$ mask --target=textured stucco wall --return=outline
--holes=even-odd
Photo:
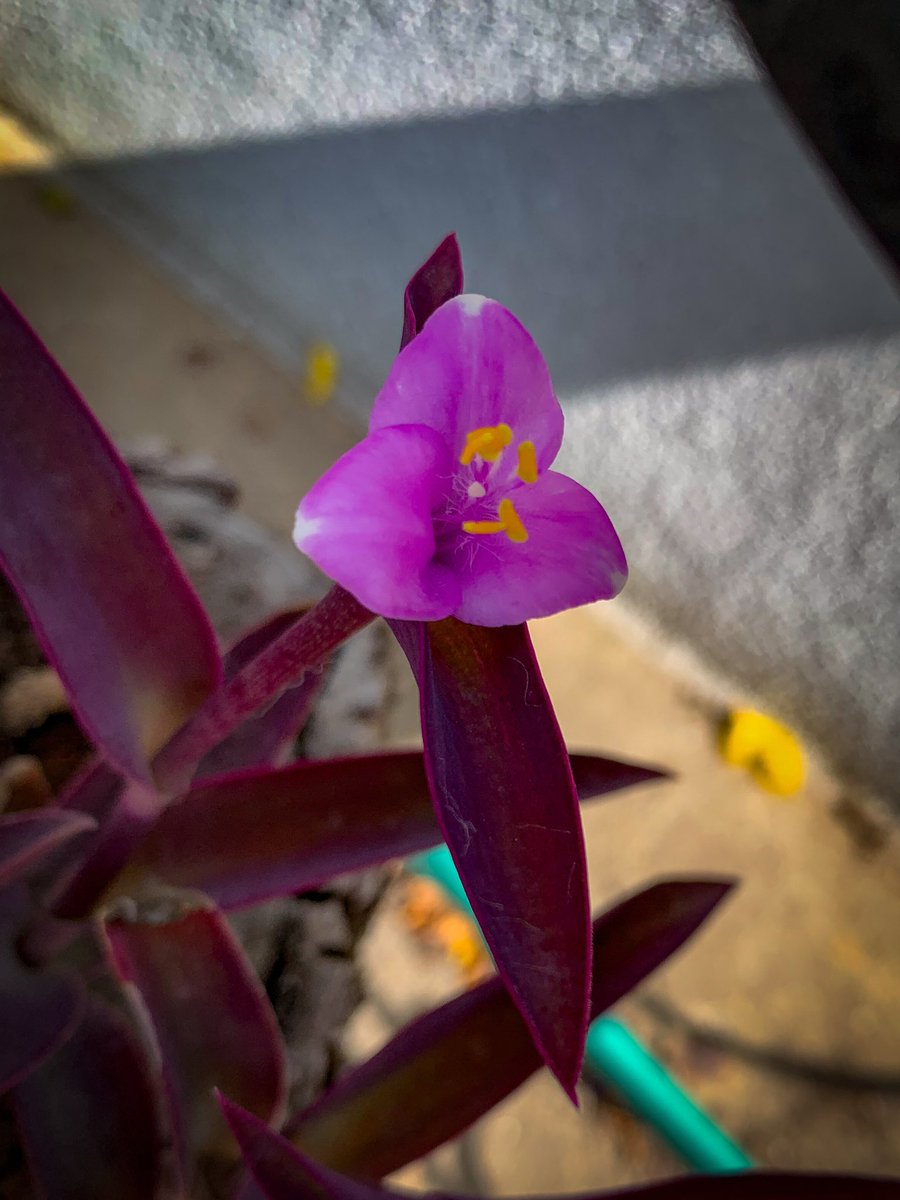
[[[481,0],[199,0],[6,0],[0,8],[0,81],[5,97],[61,135],[72,146],[92,154],[324,129],[615,94],[651,93],[661,88],[702,85],[751,74],[749,64],[711,0]]]
[[[539,336],[570,420],[566,464],[600,493],[623,532],[632,562],[631,596],[823,743],[840,766],[897,797],[900,651],[897,463],[900,459],[900,301],[881,267],[800,147],[713,6],[684,0],[557,5],[476,3],[458,6],[242,4],[200,6],[72,5],[33,2],[0,20],[0,90],[87,155],[105,156],[80,168],[79,183],[193,284],[202,286],[289,358],[312,336],[334,340],[351,368],[347,398],[363,412],[395,349],[403,279],[449,228],[460,231],[470,285],[512,306]]]

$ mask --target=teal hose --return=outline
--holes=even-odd
[[[585,1057],[585,1071],[611,1088],[695,1170],[713,1173],[745,1170],[755,1165],[749,1158],[690,1097],[667,1071],[621,1022],[610,1017],[600,1017],[592,1023],[588,1032]],[[409,859],[408,866],[412,872],[432,878],[474,921],[474,915],[448,850],[443,846]]]

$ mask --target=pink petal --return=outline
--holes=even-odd
[[[556,457],[563,438],[563,413],[555,396],[546,363],[534,340],[513,314],[495,301],[471,294],[451,298],[429,317],[422,331],[401,351],[374,405],[369,431],[405,424],[426,425],[442,434],[449,442],[455,461],[460,456],[469,430],[504,423],[513,428],[514,444],[528,439],[535,444],[539,468],[546,469]]]
[[[375,431],[349,451],[318,481],[300,503],[294,533],[295,544],[327,574],[370,610],[391,618],[430,621],[449,616],[459,602],[459,587],[450,569],[434,561],[435,543],[432,514],[444,499],[444,490],[452,469],[444,439],[426,426],[407,425]]]
[[[591,493],[568,477],[549,471],[534,484],[518,486],[510,497],[528,533],[528,542],[514,543],[503,534],[462,535],[449,562],[462,586],[462,600],[454,615],[464,622],[487,626],[514,624],[613,596],[621,590],[627,575],[627,565],[620,541],[606,512]]]

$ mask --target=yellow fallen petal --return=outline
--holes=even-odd
[[[339,357],[335,348],[329,344],[323,342],[310,345],[306,358],[306,373],[304,381],[304,391],[307,401],[318,406],[324,404],[331,398],[336,386],[340,367]]]
[[[798,738],[787,726],[764,714],[752,709],[732,711],[724,729],[720,747],[723,759],[731,765],[747,769],[758,784],[769,793],[781,796],[790,796],[799,791],[805,779],[805,761],[802,746]]]

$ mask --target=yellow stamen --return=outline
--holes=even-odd
[[[470,465],[475,457],[479,456],[487,462],[494,462],[499,458],[504,448],[511,444],[513,437],[512,429],[506,424],[501,423],[495,426],[477,428],[467,433],[465,445],[459,460],[462,465]]]
[[[518,448],[518,476],[525,484],[534,484],[538,478],[538,471],[534,444],[530,441],[523,441]]]
[[[505,527],[502,521],[464,521],[462,525],[464,532],[471,534],[491,534],[505,531]]]
[[[501,502],[499,508],[499,518],[508,537],[513,543],[525,543],[528,539],[528,534],[526,529],[509,498],[505,498]]]
[[[464,532],[478,535],[504,532],[513,543],[525,543],[528,539],[528,533],[512,502],[508,497],[501,501],[497,521],[463,521],[462,526]]]

